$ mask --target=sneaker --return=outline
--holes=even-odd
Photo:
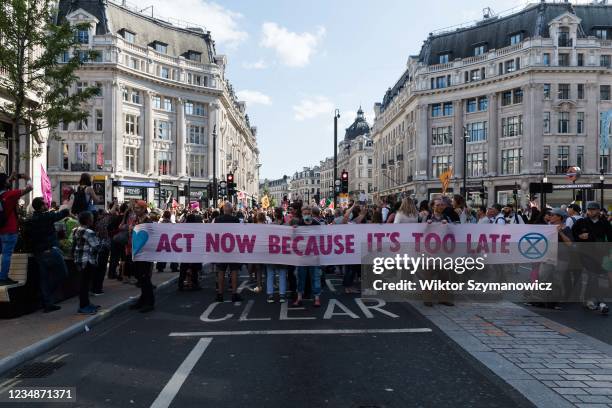
[[[274,303],[274,296],[272,295],[268,295],[267,299],[267,303]]]
[[[595,303],[594,301],[588,301],[585,303],[585,307],[590,310],[594,310],[593,311],[598,309],[598,307]]]
[[[285,295],[280,295],[279,302],[280,303],[285,303],[287,300]]]
[[[318,296],[316,297],[315,298],[313,306],[316,307],[321,307],[321,304],[320,299]]]
[[[11,279],[9,278],[1,280],[0,281],[0,286],[11,285],[17,284],[20,282]]]
[[[600,304],[599,302],[599,306],[598,308],[599,312],[603,315],[607,315],[609,312],[609,308],[605,303],[601,302]]]
[[[43,313],[48,313],[62,309],[61,308],[61,307],[57,305],[52,304],[44,308]]]
[[[78,314],[87,315],[92,315],[97,313],[97,309],[93,307],[91,306],[93,305],[88,305],[88,306],[81,308],[78,309]]]
[[[233,293],[235,294],[232,294],[232,302],[240,302],[242,301],[242,297],[237,293]]]
[[[222,302],[224,301],[223,294],[219,293],[217,293],[216,296],[215,301],[218,302]]]

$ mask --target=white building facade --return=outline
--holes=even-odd
[[[250,125],[245,104],[237,100],[232,87],[224,76],[226,57],[216,54],[211,34],[201,28],[183,27],[146,16],[110,0],[96,5],[89,1],[60,1],[58,20],[65,19],[72,23],[91,22],[90,30],[78,33],[83,49],[94,49],[98,54],[96,60],[87,62],[79,72],[76,87],[99,86],[100,94],[92,99],[89,107],[91,114],[87,121],[62,125],[58,132],[61,140],[50,143],[48,164],[55,199],[62,199],[67,186],[74,185],[82,172],[90,172],[97,182],[96,186],[109,202],[114,196],[121,201],[132,198],[143,198],[158,205],[173,198],[183,202],[187,193],[191,200],[208,204],[207,189],[213,178],[213,147],[216,143],[216,175],[218,182],[233,172],[239,196],[247,206],[250,199],[258,199],[259,154],[256,138],[256,128]],[[155,189],[149,185],[159,183]]]

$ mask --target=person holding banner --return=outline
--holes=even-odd
[[[214,266],[217,271],[217,289],[216,302],[223,302],[225,272],[229,269],[231,274],[232,296],[232,302],[238,302],[243,300],[237,292],[238,282],[238,273],[242,265],[235,263],[221,263]],[[223,214],[215,218],[213,222],[216,223],[240,223],[240,221],[237,217],[233,215],[233,208],[231,203],[227,202],[223,206]]]
[[[154,295],[153,286],[151,279],[153,262],[141,261],[133,261],[131,265],[133,265],[134,273],[140,281],[141,295],[137,302],[129,307],[134,310],[138,309],[142,313],[146,313],[154,310],[155,299]],[[132,256],[132,246],[133,230],[136,225],[152,222],[147,213],[147,203],[143,200],[137,200],[134,204],[133,210],[135,217],[129,227],[129,237],[128,246],[130,253],[130,259]]]
[[[321,268],[317,266],[298,266],[297,269],[298,276],[297,289],[297,298],[292,304],[293,307],[297,307],[302,306],[302,301],[306,284],[307,275],[310,274],[312,291],[315,298],[314,303],[314,307],[320,307],[321,305],[320,301],[321,285]],[[302,217],[299,223],[300,226],[310,226],[321,225],[312,218],[312,209],[308,206],[304,206],[301,210]]]
[[[274,279],[276,274],[278,274],[279,286],[279,303],[286,303],[287,276],[288,266],[284,265],[269,264],[267,267],[266,276],[268,303],[274,303]],[[275,209],[274,220],[273,225],[283,225],[283,211],[280,207]]]

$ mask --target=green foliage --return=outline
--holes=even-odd
[[[13,124],[13,139],[27,138],[35,156],[42,151],[36,146],[44,142],[40,131],[48,129],[52,138],[56,137],[54,130],[63,122],[67,123],[79,121],[90,116],[83,104],[100,90],[95,87],[90,87],[78,92],[70,92],[72,86],[78,78],[74,72],[84,64],[84,59],[94,59],[97,55],[89,50],[84,49],[79,52],[81,46],[75,34],[76,30],[87,28],[88,24],[71,27],[68,22],[54,24],[55,11],[51,0],[3,0],[0,5],[0,88],[10,102],[0,106],[0,112],[9,117]],[[23,155],[16,151],[16,166],[18,161]],[[64,63],[64,54],[70,55]]]

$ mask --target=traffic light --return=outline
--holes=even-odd
[[[211,183],[207,185],[207,198],[210,199],[213,197],[214,190],[212,189],[214,188],[212,183]]]
[[[342,174],[341,172],[341,192],[345,194],[349,192],[349,181],[348,177],[349,177],[348,173],[346,170],[343,170]]]
[[[227,184],[225,181],[221,181],[218,185],[218,196],[221,197],[227,196]]]
[[[226,178],[227,182],[227,194],[228,196],[232,196],[236,194],[236,185],[234,182],[234,177],[233,173],[228,173]]]

